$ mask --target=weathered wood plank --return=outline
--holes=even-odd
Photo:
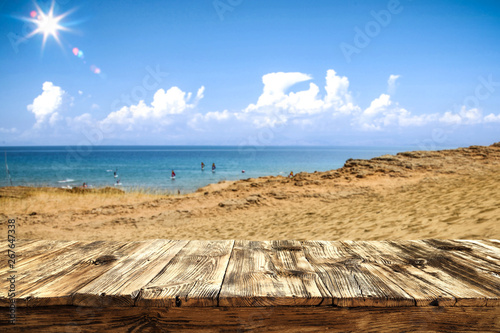
[[[36,240],[38,241],[22,243],[18,244],[14,250],[16,258],[16,269],[22,269],[24,265],[28,265],[32,262],[37,262],[41,260],[46,260],[49,256],[49,260],[52,252],[63,248],[72,246],[74,244],[78,241],[43,240]],[[0,278],[10,269],[7,265],[3,265],[0,269]],[[6,255],[7,250],[5,250]]]
[[[170,307],[189,306],[217,306],[217,297],[221,287],[229,260],[234,241],[197,241],[191,241],[181,249],[167,265],[146,285],[142,289],[136,300],[136,306]]]
[[[441,280],[437,279],[433,272],[428,273],[422,270],[426,261],[418,256],[410,256],[410,258],[405,258],[401,257],[401,252],[393,247],[389,241],[381,241],[379,242],[374,242],[374,256],[379,257],[379,260],[390,262],[393,270],[403,273],[402,284],[405,288],[414,281],[417,285],[421,285],[424,289],[422,292],[428,293],[430,305],[447,306],[454,306],[457,302],[455,295],[451,293],[449,288],[443,288],[443,284]],[[421,295],[423,298],[421,304],[425,305],[425,296]],[[415,291],[418,293],[418,289]]]
[[[287,240],[276,240],[271,242],[272,250],[274,254],[273,257],[279,259],[279,261],[273,261],[274,266],[282,273],[291,277],[295,277],[300,278],[298,290],[293,289],[294,295],[304,294],[313,299],[321,297],[322,299],[321,304],[313,304],[316,305],[328,305],[332,304],[333,299],[331,294],[328,290],[320,277],[316,273],[311,265],[306,258],[301,243],[297,241]],[[308,300],[307,304],[312,304]],[[303,303],[295,302],[299,305]]]
[[[390,246],[395,256],[403,260],[408,273],[421,280],[433,285],[449,294],[453,295],[456,300],[455,306],[486,306],[488,296],[494,300],[495,296],[480,288],[476,288],[465,281],[457,270],[445,267],[451,262],[444,257],[442,251],[431,247],[421,241],[390,241],[386,243]],[[411,264],[415,269],[409,269]],[[440,301],[438,298],[438,304],[441,305]]]
[[[4,280],[11,275],[15,275],[16,297],[19,306],[27,306],[26,300],[22,299],[29,290],[37,285],[40,285],[49,280],[60,271],[72,264],[70,259],[68,259],[67,251],[80,242],[50,241],[45,246],[42,244],[37,245],[29,252],[24,253],[26,259],[16,264],[16,269],[14,274],[9,271],[5,271],[0,275],[0,279]],[[2,289],[0,292],[0,304],[8,304],[7,291]]]
[[[51,256],[46,257],[49,260],[31,261],[28,266],[24,265],[18,272],[16,279],[16,298],[19,306],[52,305],[67,305],[72,303],[71,297],[76,288],[99,276],[103,271],[112,266],[114,261],[121,256],[124,249],[128,248],[135,249],[135,243],[128,243],[97,241],[95,242],[78,242],[64,248],[51,252]],[[99,267],[92,265],[97,262]]]
[[[134,306],[135,300],[141,289],[149,283],[187,243],[187,241],[155,240],[141,242],[135,247],[131,253],[124,257],[118,263],[98,277],[75,292],[73,300],[73,305],[101,307],[102,306]]]
[[[385,277],[375,273],[371,268],[362,263],[366,260],[357,253],[353,253],[346,244],[339,242],[311,241],[304,241],[302,244],[306,253],[306,257],[316,271],[323,279],[329,290],[333,296],[333,304],[337,306],[346,307],[371,306],[387,307],[396,306],[411,306],[415,305],[415,300],[403,290]]]
[[[415,306],[415,299],[393,281],[390,277],[394,277],[394,274],[391,274],[370,263],[369,257],[367,251],[363,250],[363,244],[351,241],[342,241],[341,244],[345,247],[345,251],[351,255],[360,259],[360,261],[351,266],[356,273],[355,267],[362,273],[356,275],[356,279],[365,298],[364,302],[365,306]],[[385,297],[385,299],[379,300],[380,297]],[[367,290],[370,293],[367,295]]]
[[[470,241],[442,240],[423,240],[423,242],[435,248],[437,248],[443,251],[443,253],[462,258],[462,260],[473,260],[483,266],[485,270],[496,269],[500,267],[500,248],[497,248],[488,244],[488,241],[468,240]]]
[[[252,307],[158,308],[136,307],[104,308],[59,306],[59,307],[27,308],[17,309],[17,323],[9,326],[4,319],[0,323],[0,331],[19,332],[173,332],[358,332],[500,332],[500,307],[402,307],[380,308],[361,307],[357,308],[341,308],[328,306],[314,307]]]
[[[331,295],[306,259],[300,243],[296,241],[236,241],[219,297],[219,306],[265,306],[269,305],[282,306],[326,305],[331,304]]]
[[[19,249],[26,248],[33,245],[34,243],[39,242],[40,242],[40,240],[28,239],[18,239],[16,238],[13,242],[13,243],[7,241],[7,237],[4,241],[0,242],[0,250],[1,252],[5,252],[9,249],[13,249],[12,248],[8,246],[14,244],[14,246],[15,246],[13,250]]]
[[[478,247],[476,243],[464,243],[445,240],[424,240],[423,242],[435,249],[441,250],[441,260],[444,262],[441,269],[451,274],[453,273],[468,284],[485,291],[485,295],[487,306],[500,306],[500,277],[496,272],[500,272],[500,261],[496,262],[493,257],[485,256],[485,247]]]
[[[498,266],[500,265],[500,243],[496,243],[488,240],[457,240],[453,242],[455,242],[470,248],[474,250],[471,254],[482,260],[488,261]]]
[[[18,307],[28,306],[75,305],[100,307],[143,306],[169,307],[184,306],[280,306],[333,305],[345,307],[429,306],[479,306],[500,307],[500,242],[493,240],[438,240],[375,242],[270,241],[266,242],[238,241],[187,241],[150,240],[138,242],[19,241],[16,246],[16,298]],[[0,290],[0,307],[9,306],[6,287]],[[0,278],[5,280],[10,273],[4,266],[0,271]]]
[[[144,242],[104,242],[94,242],[81,247],[76,246],[71,248],[73,263],[65,269],[55,274],[49,279],[45,279],[44,283],[36,285],[23,294],[29,298],[28,306],[70,305],[74,303],[73,297],[76,292],[92,281],[99,278],[106,272],[112,269],[123,261],[127,259],[130,254],[135,252]],[[129,282],[125,276],[123,283]]]
[[[454,305],[456,301],[453,296],[427,282],[416,278],[408,272],[408,267],[412,265],[406,265],[392,255],[390,251],[386,250],[383,242],[363,241],[346,241],[344,242],[349,248],[349,252],[364,259],[361,265],[365,267],[373,274],[377,276],[392,289],[402,288],[414,301],[416,306],[426,306],[437,305],[439,300],[441,305],[445,305],[449,306]]]
[[[358,284],[355,279],[342,264],[342,257],[346,260],[351,259],[343,254],[338,253],[338,249],[332,242],[322,241],[301,241],[305,256],[313,269],[323,282],[332,296],[332,304],[338,306],[351,306],[355,300],[362,298],[363,296]]]
[[[7,255],[14,255],[14,265],[16,269],[23,262],[29,259],[29,254],[35,246],[45,245],[46,241],[40,240],[16,240],[14,244],[14,248],[10,247],[11,243],[6,242],[1,242],[1,253],[5,254],[7,259]],[[9,262],[6,261],[5,264],[0,266],[0,276],[7,274],[7,272],[12,270],[9,265]],[[28,252],[28,257],[26,255]]]

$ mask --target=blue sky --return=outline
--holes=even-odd
[[[360,1],[264,1],[254,0],[142,1],[0,1],[0,145],[150,144],[167,145],[410,145],[426,148],[492,143],[500,140],[500,1],[428,1],[420,0]],[[58,24],[62,29],[44,39],[43,31],[32,33],[45,24],[40,15],[49,13],[52,6],[54,18],[63,15]]]

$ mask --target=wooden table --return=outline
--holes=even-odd
[[[183,330],[242,332],[251,330],[271,332],[360,331],[500,331],[500,240],[346,241],[246,241],[242,240],[200,241],[179,241],[162,239],[135,242],[23,240],[15,243],[16,262],[13,268],[7,267],[7,257],[0,273],[3,283],[0,292],[1,319],[0,331],[25,332],[178,332]],[[15,315],[16,324],[9,324],[9,310]],[[5,241],[0,248],[5,254],[9,250]],[[12,286],[16,297],[9,297],[9,290]]]

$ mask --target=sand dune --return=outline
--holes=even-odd
[[[279,176],[213,184],[191,194],[179,196],[169,196],[99,191],[83,191],[70,192],[57,189],[0,188],[0,223],[5,235],[7,218],[16,218],[18,222],[17,234],[21,238],[91,240],[119,240],[128,241],[159,238],[180,239],[275,239],[370,240],[438,238],[500,238],[500,143],[487,147],[475,146],[453,150],[410,152],[383,156],[369,160],[347,160],[343,168],[326,172],[300,173],[292,179]]]

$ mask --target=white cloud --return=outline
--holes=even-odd
[[[487,120],[482,118],[482,112],[476,108],[467,109],[466,106],[462,106],[460,111],[457,113],[453,113],[449,111],[445,112],[439,119],[439,121],[448,124],[458,125],[465,124],[470,125],[477,124]]]
[[[391,74],[388,80],[387,84],[388,84],[387,88],[387,92],[390,94],[394,94],[396,90],[396,81],[399,77],[400,79],[400,75],[395,75]]]
[[[309,90],[300,91],[295,93],[293,92],[289,93],[283,100],[275,104],[277,107],[287,111],[292,114],[311,114],[315,113],[320,112],[324,104],[323,101],[317,98],[319,93],[319,87],[313,83],[309,83]]]
[[[78,94],[81,95],[83,95],[83,91],[79,90],[78,89]]]
[[[274,107],[280,104],[284,106],[288,104],[287,100],[290,96],[285,94],[286,90],[297,83],[307,81],[313,79],[309,75],[297,72],[286,73],[282,72],[270,73],[263,76],[262,81],[264,85],[263,91],[256,104],[250,104],[245,110],[246,112],[253,111],[262,111],[266,110],[266,107]]]
[[[427,124],[433,122],[437,121],[438,117],[438,114],[433,114],[415,115],[411,115],[408,111],[408,114],[403,114],[399,119],[399,125],[403,127],[414,126],[422,126]]]
[[[168,90],[160,89],[155,93],[153,101],[151,104],[153,108],[152,116],[156,118],[161,118],[169,114],[178,114],[183,113],[186,109],[194,107],[194,106],[203,96],[204,87],[201,87],[198,91],[197,98],[193,104],[188,104],[188,102],[191,98],[191,93],[187,94],[181,90],[177,87],[173,87]]]
[[[184,92],[175,86],[166,91],[160,88],[154,95],[152,105],[147,105],[142,99],[137,105],[123,106],[120,110],[112,112],[100,123],[107,127],[120,125],[129,131],[133,130],[137,127],[144,129],[144,127],[155,127],[167,125],[172,122],[171,116],[175,115],[179,115],[190,109],[193,109],[203,97],[204,89],[203,85],[199,90],[193,102],[189,103],[193,94]]]
[[[476,108],[468,109],[464,106],[463,105],[461,112],[460,110],[460,115],[462,118],[463,123],[468,124],[476,124],[482,122],[482,112],[478,109]]]
[[[0,133],[5,134],[12,134],[17,133],[17,129],[15,128],[11,128],[9,129],[0,127]]]
[[[60,115],[60,114],[56,112],[52,114],[51,115],[49,119],[49,123],[51,126],[55,126],[57,122],[63,119]]]
[[[383,130],[384,128],[398,126],[402,127],[421,126],[438,121],[450,124],[477,124],[483,122],[497,122],[497,116],[491,115],[483,118],[480,110],[476,108],[470,109],[463,107],[460,112],[456,114],[451,112],[414,115],[408,110],[392,100],[390,94],[382,94],[373,100],[367,108],[363,110],[353,100],[349,87],[350,83],[347,77],[339,75],[331,68],[326,74],[325,96],[321,98],[318,86],[311,82],[307,90],[287,93],[287,89],[300,82],[312,80],[311,76],[306,74],[297,72],[289,73],[271,73],[263,76],[262,81],[264,85],[263,92],[255,104],[251,104],[242,112],[253,115],[248,119],[257,127],[272,127],[288,123],[299,124],[309,124],[313,121],[322,121],[326,120],[322,116],[312,120],[312,116],[330,111],[334,117],[341,115],[351,117],[351,124],[365,130]],[[394,93],[397,85],[397,80],[402,76],[391,74],[388,79],[388,91]]]
[[[391,126],[399,126],[403,127],[414,126],[421,126],[437,119],[436,114],[416,115],[412,115],[411,112],[402,107],[397,103],[392,101],[390,95],[382,94],[380,96],[371,102],[370,106],[363,111],[357,118],[357,123],[360,124],[362,129],[367,130],[381,130],[386,127]]]
[[[85,113],[81,115],[73,118],[68,118],[66,119],[68,127],[70,127],[73,125],[79,124],[79,125],[83,124],[90,125],[94,123],[94,120],[91,114],[87,113]]]
[[[367,108],[358,116],[357,121],[361,126],[362,129],[369,130],[380,130],[384,125],[387,126],[394,118],[397,114],[401,112],[398,107],[394,108],[391,108],[392,102],[389,95],[385,94],[381,94],[379,97],[373,100],[368,108]],[[402,109],[406,112],[408,111]]]
[[[218,123],[232,119],[233,120],[237,120],[235,113],[232,113],[227,110],[223,110],[225,111],[219,112],[220,111],[209,112],[205,114],[198,113],[194,114],[190,120],[188,121],[188,125],[192,128],[198,130],[202,128],[206,128],[208,123]]]
[[[81,115],[73,118],[69,117],[66,118],[66,127],[74,133],[78,132],[79,133],[84,132],[82,131],[87,130],[90,128],[95,128],[96,126],[96,121],[92,116],[92,115],[88,113],[85,113]]]
[[[33,103],[27,106],[28,111],[30,111],[35,115],[36,121],[35,127],[39,127],[48,120],[51,125],[54,125],[56,121],[60,119],[59,112],[63,104],[63,100],[67,93],[59,87],[54,85],[52,82],[48,82],[44,82],[42,88],[43,92],[33,100]]]
[[[283,124],[287,122],[288,118],[301,114],[311,114],[320,112],[324,102],[317,98],[320,89],[314,83],[310,83],[308,90],[286,93],[289,88],[298,83],[311,80],[311,76],[303,73],[295,72],[284,73],[282,72],[265,74],[262,78],[263,86],[263,91],[256,103],[248,105],[238,117],[242,121],[250,121],[255,127],[273,127],[279,124]]]
[[[496,115],[495,115],[492,113],[484,117],[484,122],[488,123],[493,122],[500,122],[500,114]]]
[[[425,125],[431,123],[457,124],[500,123],[500,115],[490,114],[484,118],[480,109],[463,107],[457,112],[452,112],[425,114],[414,114],[394,100],[390,93],[382,93],[362,108],[353,99],[348,78],[337,74],[333,69],[326,72],[324,89],[320,89],[317,83],[307,81],[313,80],[310,75],[298,72],[285,73],[281,72],[267,74],[262,76],[263,89],[261,95],[256,97],[246,108],[238,110],[213,111],[202,113],[196,110],[199,101],[204,98],[204,86],[200,87],[196,94],[185,92],[176,86],[156,91],[150,104],[142,100],[135,104],[125,106],[110,113],[101,120],[93,118],[92,111],[100,108],[98,104],[92,104],[89,112],[73,118],[66,118],[66,122],[61,122],[64,107],[70,105],[71,99],[62,89],[49,82],[44,82],[42,94],[35,98],[28,108],[36,117],[35,127],[46,124],[51,126],[49,135],[65,135],[69,133],[88,132],[95,127],[106,134],[107,138],[118,138],[126,140],[145,137],[169,140],[196,142],[198,135],[192,135],[193,131],[206,133],[203,138],[215,143],[221,138],[238,140],[247,136],[261,136],[265,133],[271,133],[273,137],[285,136],[293,138],[302,136],[305,141],[316,137],[331,138],[336,135],[362,130],[384,131]],[[391,75],[388,80],[388,91],[395,87],[400,75]],[[298,91],[289,91],[292,86],[305,81],[308,87]],[[0,128],[0,133],[8,133],[9,130]],[[37,135],[44,134],[34,128]]]
[[[461,122],[461,118],[458,114],[454,114],[454,113],[447,111],[449,112],[445,112],[445,114],[439,118],[439,121],[444,123],[451,124],[460,124]]]
[[[386,94],[381,94],[380,96],[372,101],[369,107],[364,110],[357,118],[357,122],[360,124],[362,129],[369,130],[380,130],[383,125],[388,125],[390,121],[398,111],[398,109],[390,110],[390,106],[392,105],[392,101],[390,100],[390,96]]]
[[[251,120],[256,127],[264,127],[268,126],[273,127],[280,124],[285,124],[289,120],[322,113],[327,112],[332,112],[334,116],[341,114],[346,115],[360,111],[359,107],[353,103],[352,97],[349,88],[349,82],[347,77],[343,76],[338,76],[334,70],[328,70],[326,77],[325,94],[324,98],[320,98],[320,89],[316,84],[311,82],[308,89],[296,92],[291,92],[287,93],[287,89],[298,83],[311,80],[311,76],[307,74],[296,72],[286,73],[280,72],[267,74],[262,77],[262,81],[264,85],[263,92],[255,104],[251,104],[242,112],[249,113],[254,113]]]
[[[195,102],[196,103],[203,98],[204,98],[204,93],[205,87],[203,86],[198,89],[196,97]]]
[[[384,113],[387,109],[392,103],[390,99],[390,96],[386,94],[381,94],[379,97],[372,101],[370,105],[363,113],[366,117],[373,117],[379,114]]]
[[[332,109],[334,113],[349,114],[360,110],[358,106],[353,104],[353,100],[351,94],[349,90],[349,81],[347,77],[343,76],[338,76],[334,70],[331,69],[327,71],[326,80],[326,84],[325,89],[327,93],[324,102],[324,109]]]
[[[209,112],[204,115],[203,118],[205,121],[212,120],[219,120],[217,121],[225,120],[229,119],[232,115],[228,110],[224,110],[223,112]]]

